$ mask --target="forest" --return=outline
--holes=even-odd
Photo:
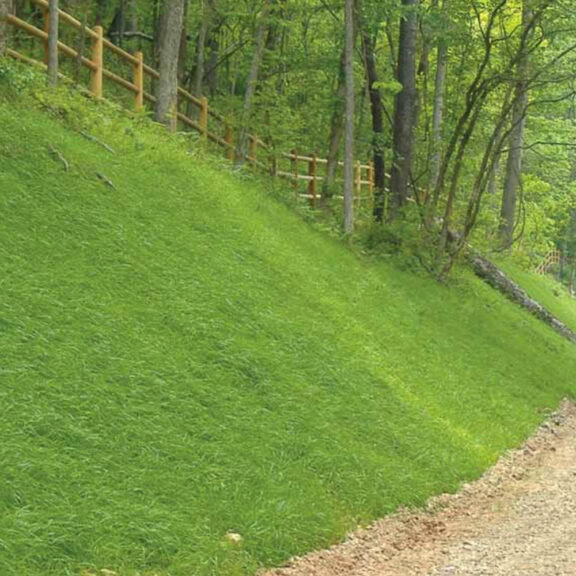
[[[402,0],[349,0],[273,0],[233,2],[226,0],[173,0],[141,2],[134,0],[60,0],[60,10],[68,11],[88,27],[102,25],[104,38],[130,53],[142,52],[144,61],[160,72],[150,85],[154,118],[173,129],[178,84],[197,99],[207,97],[213,110],[233,121],[235,162],[241,165],[250,154],[249,129],[272,153],[289,152],[323,158],[313,173],[323,173],[314,197],[325,218],[378,251],[411,253],[429,271],[441,279],[449,273],[456,258],[469,246],[489,252],[511,253],[526,266],[536,267],[553,250],[561,253],[560,274],[567,283],[574,284],[576,142],[573,135],[576,118],[574,12],[567,0]],[[47,12],[33,2],[1,0],[0,9],[27,22],[51,24]],[[368,202],[355,201],[357,162],[369,162],[371,187]],[[80,58],[89,53],[88,37],[60,25],[60,38],[76,48]],[[16,45],[31,43],[18,32]],[[5,24],[2,38],[14,32]],[[49,2],[55,15],[58,2]],[[47,65],[50,41],[45,42]],[[119,71],[121,61],[109,65]],[[58,49],[52,58],[57,67]]]

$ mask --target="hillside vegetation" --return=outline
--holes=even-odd
[[[317,230],[260,182],[230,170],[202,153],[189,154],[184,140],[102,105],[89,104],[64,92],[35,105],[22,87],[16,96],[5,80],[0,81],[0,408],[0,574],[10,576],[52,576],[110,569],[121,575],[241,575],[286,561],[290,556],[333,543],[351,529],[403,506],[421,505],[432,494],[454,490],[483,471],[506,449],[519,443],[564,395],[574,395],[575,348],[465,271],[459,271],[448,286],[354,252],[337,239]],[[243,541],[235,544],[225,538],[229,531],[241,534]],[[111,147],[115,155],[80,130]]]
[[[567,287],[549,275],[542,276],[530,271],[523,269],[513,262],[507,261],[499,262],[499,266],[533,298],[545,307],[572,330],[576,332],[576,302],[571,296]]]

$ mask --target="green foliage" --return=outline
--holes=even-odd
[[[517,445],[564,395],[573,395],[576,358],[573,346],[463,270],[452,285],[443,286],[380,261],[357,257],[338,241],[316,231],[271,195],[264,185],[226,170],[204,153],[190,153],[188,141],[105,104],[74,97],[65,88],[51,97],[42,93],[40,106],[31,106],[25,93],[0,99],[0,278],[0,380],[0,574],[8,576],[58,576],[108,568],[122,575],[243,575],[341,539],[347,531],[403,506],[421,505],[432,494],[453,490],[477,476],[507,448]],[[225,538],[229,531],[241,533],[243,542],[235,546]],[[115,154],[80,134],[81,130],[113,148]],[[103,174],[114,184],[114,189],[96,175]]]
[[[10,94],[15,98],[20,90],[28,90],[39,87],[41,82],[45,82],[45,77],[39,74],[29,66],[23,65],[19,65],[6,58],[0,58],[0,89],[2,89],[5,97]]]
[[[400,269],[420,272],[431,269],[425,265],[432,254],[422,242],[418,211],[409,205],[403,211],[403,216],[394,222],[385,225],[379,224],[373,224],[359,235],[359,240],[369,253],[381,259],[392,260]]]

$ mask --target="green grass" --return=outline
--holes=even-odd
[[[65,96],[50,114],[22,98],[3,96],[0,107],[0,575],[59,576],[106,568],[124,575],[241,575],[284,562],[289,556],[334,543],[349,530],[404,506],[421,505],[431,494],[456,490],[461,483],[476,477],[506,449],[520,443],[563,396],[575,393],[576,348],[463,270],[449,286],[357,255],[337,240],[314,229],[255,180],[234,174],[201,154],[189,155],[181,142],[140,121],[132,123],[103,105],[84,104]],[[70,128],[77,125],[117,149],[115,156]],[[243,535],[242,545],[226,544],[229,530]],[[71,164],[68,173],[50,148],[56,149]],[[117,189],[108,188],[95,174],[104,173]]]
[[[530,271],[527,271],[510,261],[502,261],[499,264],[504,271],[515,281],[522,286],[530,296],[544,306],[561,321],[576,332],[576,300],[570,296],[570,294],[566,287],[549,275],[542,276]]]

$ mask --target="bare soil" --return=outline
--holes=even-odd
[[[478,481],[464,486],[457,494],[440,496],[432,499],[424,510],[399,512],[353,534],[342,544],[295,559],[287,567],[267,572],[266,576],[576,576],[576,406],[566,401],[521,449],[508,453]]]

